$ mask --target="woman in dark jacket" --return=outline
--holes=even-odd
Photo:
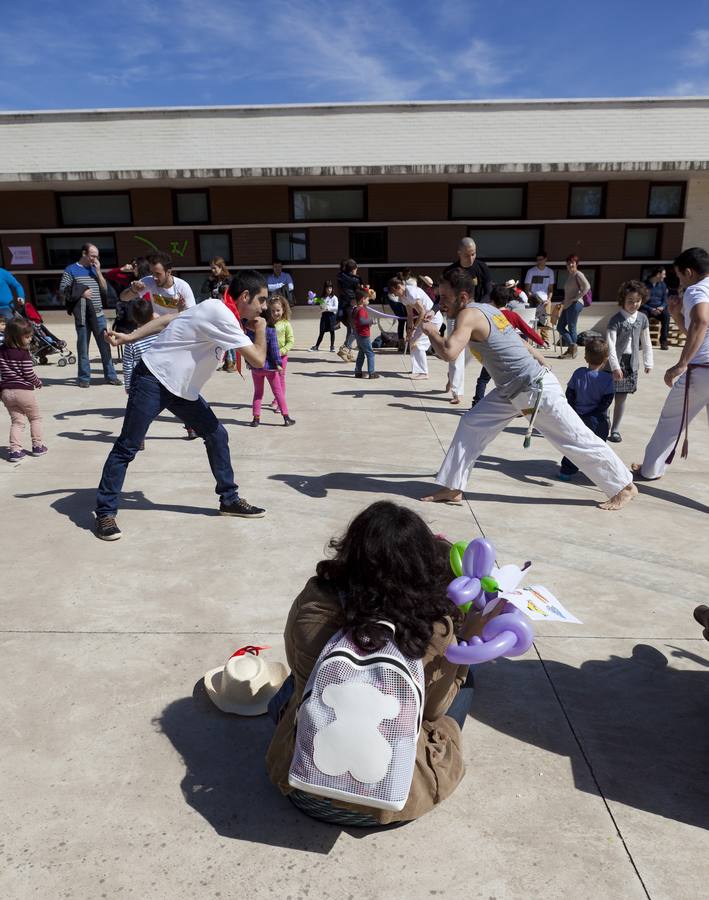
[[[362,287],[363,283],[357,272],[358,268],[356,261],[352,259],[344,259],[341,264],[341,270],[337,277],[337,294],[339,302],[338,313],[338,320],[346,326],[346,335],[343,345],[338,349],[338,354],[343,361],[354,361],[355,357],[351,348],[355,340],[355,336],[351,321],[352,310],[355,304],[356,290]]]

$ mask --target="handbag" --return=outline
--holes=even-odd
[[[592,291],[589,286],[588,291],[582,295],[582,300],[585,308],[591,306],[593,302],[593,298]],[[578,276],[576,276],[576,280],[577,286],[580,291]]]

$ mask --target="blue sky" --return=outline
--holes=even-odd
[[[377,0],[326,2],[319,0],[161,0],[118,3],[33,0],[25,4],[2,0],[6,14],[0,25],[3,66],[0,72],[0,106],[1,110],[317,102],[562,97],[709,95],[709,0],[690,0],[674,5],[653,0],[592,0],[582,3],[511,0],[488,2]]]

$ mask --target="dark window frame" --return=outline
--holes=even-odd
[[[234,265],[234,256],[233,235],[232,230],[208,229],[194,230],[195,250],[196,248],[195,258],[198,265],[209,265],[209,259],[202,258],[201,243],[200,239],[202,235],[227,235],[229,243],[229,258],[225,260],[227,266]]]
[[[606,218],[607,200],[607,183],[603,182],[572,182],[568,184],[567,207],[567,219],[575,219],[594,220]],[[586,215],[572,214],[571,209],[573,189],[576,188],[591,188],[589,187],[601,188],[601,201],[600,212],[596,215]]]
[[[662,224],[626,224],[624,233],[623,256],[623,260],[639,260],[649,258],[653,260],[658,258],[660,249],[662,242]],[[653,227],[656,231],[655,245],[652,254],[630,255],[627,254],[627,242],[628,232],[633,229],[648,229]]]
[[[389,234],[389,230],[387,226],[379,225],[366,225],[362,226],[353,226],[349,228],[348,239],[348,244],[350,257],[362,264],[382,264],[388,262],[388,253],[389,247],[388,242]],[[379,258],[365,257],[354,252],[353,241],[353,235],[357,232],[374,232],[374,231],[383,233],[384,239],[384,248],[383,255]]]
[[[208,188],[190,188],[186,189],[176,188],[171,191],[173,219],[173,224],[178,225],[193,226],[208,225],[212,223],[212,216],[210,192]],[[207,221],[180,221],[178,214],[178,203],[177,198],[178,194],[197,194],[197,193],[206,195],[207,211]]]
[[[368,185],[343,185],[326,187],[320,186],[307,186],[289,187],[289,222],[296,225],[306,225],[312,223],[358,222],[369,222],[368,195]],[[302,192],[320,193],[333,191],[358,191],[362,193],[363,205],[363,216],[354,218],[320,219],[295,219],[294,198],[295,193]]]
[[[545,225],[528,224],[517,224],[507,226],[499,225],[467,226],[467,236],[473,238],[478,244],[478,239],[480,234],[486,231],[504,231],[535,230],[539,232],[539,240],[537,248],[532,258],[538,254],[540,250],[545,248]],[[495,263],[506,259],[506,257],[491,257],[487,254],[481,252],[479,256],[486,263],[490,262]]]
[[[527,219],[528,203],[528,182],[511,182],[509,183],[486,183],[464,184],[449,183],[448,188],[448,221],[488,221],[492,222],[517,221]],[[473,189],[476,188],[522,188],[522,210],[519,217],[497,216],[453,216],[453,192],[457,189]]]
[[[295,233],[304,233],[305,237],[305,258],[301,260],[281,260],[284,265],[306,265],[310,264],[310,231],[308,228],[296,227],[288,227],[284,228],[271,228],[271,255],[272,261],[281,258],[277,251],[277,235],[286,233],[290,234]],[[269,268],[269,275],[271,270]]]
[[[647,218],[654,219],[680,219],[685,217],[686,207],[687,181],[663,181],[661,182],[650,182],[648,191],[647,210]],[[675,187],[679,186],[681,190],[680,199],[680,210],[677,214],[669,215],[664,214],[660,215],[651,213],[650,210],[652,187],[667,187],[669,186]]]
[[[588,269],[594,273],[594,280],[591,288],[594,302],[600,302],[600,287],[604,268],[610,268],[599,264],[592,264],[587,267],[581,266],[580,270],[585,276]],[[558,267],[555,271],[555,280],[554,291],[552,299],[553,302],[563,301],[564,297],[564,290],[559,285],[558,273],[561,271],[566,271],[565,265]]]
[[[57,215],[57,221],[61,228],[80,230],[86,228],[93,228],[129,226],[134,226],[131,191],[127,190],[120,190],[116,191],[106,190],[100,191],[64,191],[54,192],[55,203]],[[61,197],[80,196],[106,196],[108,195],[120,195],[128,198],[128,205],[130,222],[114,222],[107,226],[94,223],[92,224],[65,224],[61,201]]]
[[[83,234],[77,229],[78,234],[85,239],[80,243],[90,242],[98,237],[100,239],[111,238],[114,245],[115,262],[106,264],[102,261],[102,267],[114,268],[121,264],[118,262],[116,232],[103,232],[99,234]],[[42,246],[46,268],[51,269],[60,267],[50,262],[50,252],[48,246],[48,241],[54,238],[73,237],[75,233],[59,234],[54,233],[52,234],[41,234]],[[79,261],[78,255],[69,265]]]

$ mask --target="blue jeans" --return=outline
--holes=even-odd
[[[128,465],[138,452],[150,425],[166,408],[204,440],[210,467],[216,482],[216,492],[224,504],[230,504],[239,499],[230,458],[227,431],[201,396],[195,401],[179,398],[166,389],[147,368],[141,360],[133,372],[122,431],[106,460],[96,498],[96,516],[115,516]]]
[[[86,324],[81,325],[77,317],[75,322],[77,337],[78,381],[89,383],[91,374],[88,348],[91,333],[93,335],[100,353],[104,376],[109,381],[117,378],[111,355],[111,346],[104,340],[103,333],[106,329],[106,322],[103,315],[97,315],[91,303],[86,302]]]
[[[576,301],[568,308],[562,311],[557,326],[557,330],[560,336],[562,345],[568,347],[576,344],[577,338],[577,326],[579,315],[583,308],[583,301]]]
[[[371,376],[375,371],[375,356],[373,351],[370,337],[362,337],[358,335],[356,338],[358,348],[358,352],[355,364],[355,372],[361,373],[365,358],[367,359],[368,372]]]

